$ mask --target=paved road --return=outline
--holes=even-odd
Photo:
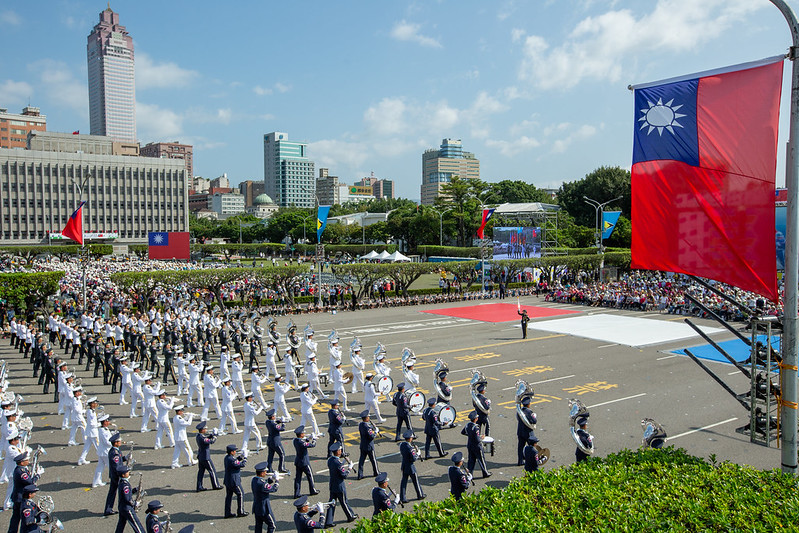
[[[671,443],[700,456],[770,468],[779,466],[779,451],[751,444],[734,429],[749,421],[742,407],[686,358],[666,353],[672,349],[701,343],[697,340],[635,348],[535,330],[537,321],[532,321],[525,341],[516,322],[490,323],[425,314],[416,306],[311,317],[319,341],[335,326],[346,348],[357,333],[369,358],[378,340],[387,347],[395,383],[401,380],[399,355],[405,345],[415,351],[424,389],[432,389],[432,368],[438,357],[448,362],[461,427],[442,431],[443,444],[448,452],[465,451],[466,438],[459,433],[471,405],[469,390],[470,369],[480,368],[489,379],[488,397],[493,401],[491,435],[496,438],[497,454],[487,459],[494,476],[487,480],[476,479],[476,490],[488,484],[501,487],[522,471],[516,464],[514,383],[520,378],[535,384],[538,437],[554,453],[545,470],[573,463],[575,446],[568,433],[568,397],[579,397],[591,410],[590,426],[598,456],[641,445],[641,418],[653,417],[666,427]],[[41,482],[42,493],[54,496],[56,513],[70,531],[112,531],[117,519],[101,517],[106,488],[90,489],[96,458],[90,466],[75,466],[82,447],[65,447],[69,435],[60,430],[60,418],[53,414],[56,408],[35,384],[28,364],[4,342],[0,347],[0,357],[10,362],[11,387],[25,397],[23,408],[36,424],[31,443],[44,445],[48,453],[43,462],[47,472]],[[158,497],[172,514],[176,528],[193,522],[199,531],[250,531],[253,523],[252,517],[222,520],[224,492],[194,493],[195,468],[170,469],[172,449],[153,451],[154,433],[139,433],[139,420],[131,421],[108,387],[79,369],[89,395],[97,395],[122,431],[124,441],[136,441],[137,470],[144,473],[145,502]],[[388,419],[377,448],[380,466],[389,473],[391,486],[399,491],[399,454],[393,439],[393,407],[384,401],[381,408]],[[429,500],[443,499],[449,494],[445,468],[451,463],[449,457],[416,463]],[[293,531],[292,481],[286,478],[272,500],[280,531]],[[371,516],[371,477],[347,482],[350,503],[361,516]],[[522,304],[574,309],[582,314],[610,313],[662,320],[679,320],[674,316],[548,304],[533,296],[522,299]],[[311,501],[326,501],[328,493],[324,446],[317,447],[311,464],[321,493]],[[728,365],[710,363],[738,392],[748,390],[748,381]],[[231,442],[241,446],[240,435],[222,436],[215,447],[214,462],[220,470],[224,447]],[[346,435],[348,447],[357,461],[357,427],[353,424]],[[266,456],[251,456],[243,483],[247,493],[253,465]],[[354,416],[363,406],[363,394],[349,395]],[[0,513],[0,530],[5,530],[11,512]],[[298,414],[299,403],[293,392],[288,406]],[[326,343],[320,342],[320,361],[327,363]],[[325,410],[320,404],[316,419],[326,421]],[[713,336],[719,341],[732,337],[727,332]],[[237,416],[240,425],[244,416],[239,406]],[[268,400],[272,397],[271,386],[264,392]],[[246,495],[247,511],[253,501]],[[281,331],[288,319],[280,319]],[[415,428],[423,427],[416,418]]]

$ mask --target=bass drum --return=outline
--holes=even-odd
[[[415,414],[421,413],[424,408],[426,404],[426,399],[424,394],[418,391],[410,394],[409,401],[410,410]]]
[[[383,376],[378,380],[377,385],[377,390],[380,395],[388,396],[393,388],[393,379],[389,376]]]
[[[456,409],[449,404],[441,402],[443,403],[438,403],[432,408],[436,416],[441,423],[448,426],[453,424],[455,422],[457,415]]]

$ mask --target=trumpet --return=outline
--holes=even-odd
[[[327,509],[331,507],[336,505],[335,499],[330,501],[326,502],[319,502],[313,506],[317,509],[319,513],[324,515],[326,513]]]
[[[130,469],[132,470],[135,463],[136,462],[133,456],[133,447],[136,443],[132,441],[128,441],[130,442],[124,443],[129,445],[129,451],[125,458],[127,464]]]

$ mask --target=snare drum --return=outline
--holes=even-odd
[[[494,456],[495,447],[494,442],[494,438],[489,436],[484,436],[482,442],[483,446],[488,449],[489,452],[492,457]]]
[[[408,400],[411,412],[415,414],[421,413],[423,409],[426,404],[426,399],[424,394],[417,391],[409,395],[410,396]]]
[[[457,416],[456,409],[449,404],[441,402],[436,404],[433,408],[433,410],[437,418],[443,425],[450,426],[454,423]]]
[[[393,388],[393,379],[389,376],[382,376],[377,382],[377,390],[380,395],[388,396]]]

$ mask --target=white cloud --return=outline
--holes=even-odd
[[[566,150],[574,141],[583,140],[593,137],[597,132],[597,128],[590,125],[583,125],[573,129],[572,129],[567,137],[553,141],[552,152],[555,153],[564,153]],[[561,130],[568,128],[557,128]]]
[[[218,121],[224,124],[229,124],[233,117],[232,109],[226,108],[224,109],[218,109],[216,114]]]
[[[10,10],[6,10],[0,13],[0,23],[5,24],[17,26],[22,24],[22,20],[20,16],[16,13]]]
[[[257,95],[262,96],[267,96],[273,94],[273,90],[269,88],[265,88],[258,85],[253,88],[253,92]]]
[[[472,115],[486,115],[499,113],[507,110],[508,106],[490,95],[486,91],[481,91],[476,98],[469,110]]]
[[[511,141],[490,139],[486,141],[486,145],[492,148],[498,149],[503,156],[511,157],[521,152],[541,146],[541,142],[534,138],[525,135]]]
[[[522,37],[524,37],[525,33],[526,33],[523,29],[516,28],[512,29],[511,34],[512,42],[517,43],[521,41]]]
[[[196,71],[183,68],[172,62],[166,62],[158,63],[145,53],[137,52],[135,58],[135,80],[137,89],[180,87],[188,85],[200,77],[200,74]]]
[[[336,175],[337,169],[344,167],[348,167],[352,168],[361,166],[366,161],[367,157],[371,152],[365,143],[330,139],[309,143],[309,152],[319,168],[330,168],[333,175]]]
[[[401,41],[407,41],[414,42],[423,46],[441,48],[442,44],[438,40],[431,37],[425,36],[420,33],[421,26],[418,24],[410,23],[404,20],[403,20],[395,24],[390,34],[392,38]]]
[[[391,135],[403,132],[406,128],[404,118],[406,107],[402,98],[391,98],[385,97],[379,103],[368,108],[364,113],[364,120],[371,131],[379,135]]]
[[[284,93],[288,92],[291,88],[291,86],[280,82],[276,82],[272,87],[263,87],[258,85],[253,88],[253,92],[260,96],[265,96],[272,95],[276,91],[280,93]]]
[[[597,16],[587,17],[578,23],[562,44],[552,46],[542,36],[530,35],[524,39],[522,49],[524,57],[519,68],[519,78],[523,81],[531,82],[543,89],[560,89],[572,87],[587,79],[617,82],[621,78],[626,59],[654,51],[678,51],[689,50],[724,33],[732,23],[744,19],[752,12],[767,5],[747,0],[706,0],[700,3],[693,0],[659,0],[651,12],[637,17],[628,9],[612,10]],[[520,38],[523,34],[513,33]]]
[[[88,89],[85,83],[76,79],[69,67],[63,62],[46,59],[29,64],[29,71],[39,75],[41,84],[51,102],[57,106],[69,107],[84,117],[88,118]]]
[[[291,86],[280,82],[276,82],[274,86],[277,91],[281,93],[285,93],[289,91],[291,88]]]
[[[32,95],[33,93],[33,88],[28,82],[18,82],[11,80],[7,80],[0,84],[0,101],[7,107],[12,104],[25,104]]]
[[[137,101],[136,105],[137,125],[137,131],[139,138],[146,142],[151,142],[156,140],[175,139],[183,133],[183,117],[179,114],[171,110],[162,108],[154,104],[148,104]]]

